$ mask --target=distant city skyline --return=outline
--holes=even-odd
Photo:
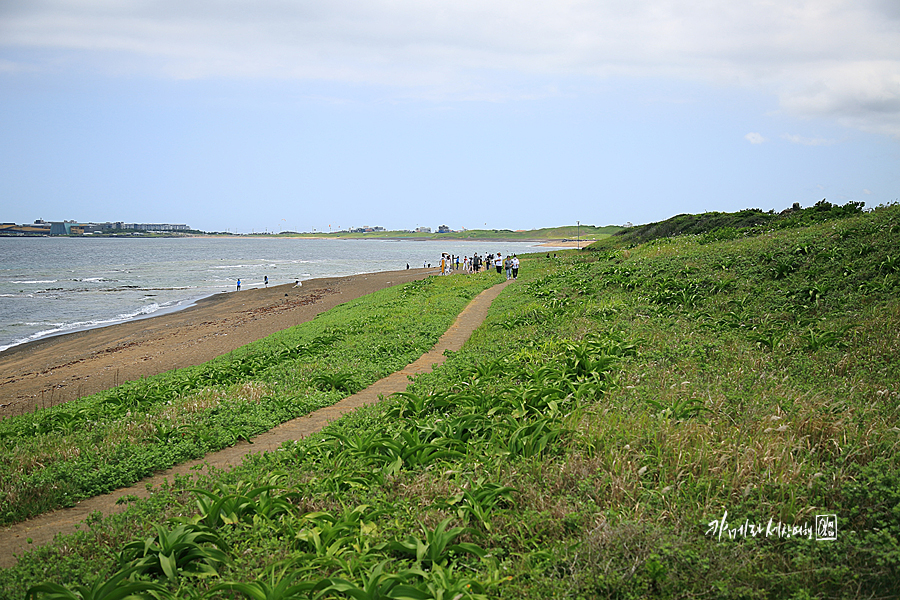
[[[287,3],[270,0],[226,4],[87,2],[6,0],[0,4],[0,197],[8,219],[27,223],[37,215],[76,214],[96,222],[113,213],[130,222],[189,223],[206,231],[322,231],[374,223],[394,230],[446,224],[455,229],[532,229],[581,222],[603,225],[659,221],[684,212],[785,209],[795,203],[863,201],[870,207],[900,199],[900,3],[884,0],[801,1],[694,4],[667,0],[522,2],[368,1]]]
[[[16,231],[15,227],[36,229],[43,228],[49,229],[53,226],[63,225],[79,226],[79,234],[82,230],[90,232],[124,230],[163,231],[198,231],[208,233],[219,233],[227,231],[194,227],[184,224],[154,223],[132,223],[120,221],[86,221],[74,219],[50,220],[36,219],[31,222],[0,221],[0,233],[7,233]],[[331,227],[328,231],[316,230],[263,230],[246,233],[356,233],[394,231],[398,232],[423,233],[447,233],[470,230],[466,228],[455,229],[443,224],[435,227],[423,226],[390,229],[380,226],[351,226],[343,228]],[[575,224],[564,224],[559,227],[595,227],[595,225],[577,223]],[[525,229],[512,229],[505,227],[493,228],[499,230],[519,232],[530,231]],[[56,228],[54,234],[63,234]],[[630,222],[622,226],[633,226]],[[541,227],[530,230],[545,229]]]

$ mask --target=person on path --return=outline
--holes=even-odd
[[[506,274],[506,281],[510,280],[512,277],[512,262],[510,257],[507,257],[504,263],[505,270]]]
[[[237,290],[235,291],[240,291],[241,287],[241,281],[239,278],[237,281]]]
[[[512,269],[512,275],[514,280],[517,279],[519,268],[519,260],[514,253],[511,263]]]
[[[498,274],[502,274],[502,255],[498,253],[495,259],[494,260],[494,264],[496,268]]]

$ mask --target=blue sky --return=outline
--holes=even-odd
[[[598,225],[651,222],[684,212],[783,209],[795,203],[864,201],[868,207],[900,200],[900,4],[897,0],[599,1],[461,0],[203,0],[2,0],[0,12],[0,221],[63,220],[185,223],[209,231],[325,230],[355,226],[531,229],[579,222]]]

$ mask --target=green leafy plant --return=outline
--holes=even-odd
[[[502,502],[511,503],[511,493],[517,491],[514,487],[504,486],[497,483],[478,481],[472,487],[448,499],[445,505],[456,509],[457,516],[465,522],[475,522],[489,532],[493,529],[490,518],[490,514],[495,507]]]
[[[310,598],[309,593],[315,591],[320,587],[325,587],[328,582],[316,581],[296,581],[306,574],[301,570],[287,575],[283,569],[279,574],[273,570],[268,577],[249,582],[227,582],[216,585],[210,589],[210,594],[221,591],[227,591],[240,594],[251,600],[298,600],[302,598]]]
[[[750,340],[756,343],[760,348],[764,348],[773,351],[779,347],[787,335],[787,330],[768,330],[766,331],[757,331],[749,333]]]
[[[352,373],[343,372],[339,373],[322,373],[315,376],[311,380],[314,385],[321,390],[328,391],[337,391],[351,394],[356,392],[362,387]]]
[[[400,588],[404,583],[414,576],[420,575],[421,571],[413,570],[405,570],[399,574],[385,573],[384,568],[389,561],[385,560],[366,572],[359,574],[363,581],[359,583],[338,577],[330,578],[321,589],[320,595],[340,594],[358,600],[380,600],[390,598],[408,598],[417,600],[421,597],[415,589],[410,587]],[[411,592],[417,595],[409,595]]]
[[[192,490],[196,496],[196,504],[200,513],[189,522],[199,523],[211,529],[216,529],[225,525],[235,525],[241,523],[250,523],[256,517],[271,519],[283,514],[292,512],[294,507],[290,500],[298,495],[294,492],[285,492],[281,494],[272,494],[280,487],[276,484],[269,484],[253,488],[242,482],[234,486],[218,483],[216,491],[197,489]]]
[[[698,417],[704,414],[712,414],[711,410],[707,408],[701,400],[692,398],[685,398],[676,400],[670,404],[650,398],[644,400],[656,411],[656,415],[662,418],[677,421],[681,421]]]
[[[433,530],[423,529],[425,539],[412,535],[408,536],[405,540],[392,542],[387,546],[392,550],[415,558],[416,563],[429,566],[435,564],[446,564],[450,557],[451,553],[468,553],[483,557],[486,553],[483,549],[475,544],[466,542],[454,543],[457,537],[470,530],[464,527],[447,528],[451,520],[448,518],[440,522]]]
[[[177,581],[180,575],[203,577],[217,576],[217,568],[228,561],[227,546],[223,540],[210,529],[198,525],[180,524],[171,530],[159,525],[154,525],[156,535],[126,544],[121,551],[119,560],[122,565],[130,563],[140,572],[164,577],[171,581]]]
[[[72,589],[55,583],[43,583],[30,587],[26,594],[26,600],[126,600],[132,598],[148,598],[151,591],[157,595],[161,594],[166,595],[166,589],[153,582],[129,581],[127,578],[142,568],[135,566],[117,572],[110,577],[99,577],[89,586],[76,586]]]
[[[308,556],[324,559],[328,562],[332,562],[349,550],[361,553],[369,551],[370,542],[369,538],[375,530],[374,521],[382,512],[373,510],[367,505],[360,505],[346,510],[339,514],[323,511],[308,513],[287,524],[289,535],[296,547],[306,552]]]
[[[817,331],[810,327],[803,333],[802,338],[806,349],[812,351],[816,351],[822,348],[833,347],[845,347],[848,345],[844,340],[847,331],[851,328],[849,326],[842,329],[837,330]]]

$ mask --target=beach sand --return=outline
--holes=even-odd
[[[124,382],[182,367],[201,364],[246,344],[305,321],[337,305],[384,288],[422,278],[436,273],[436,269],[410,269],[304,281],[299,288],[291,284],[219,294],[198,301],[195,305],[180,311],[114,325],[51,337],[13,347],[0,353],[0,419],[61,403],[113,387]]]

